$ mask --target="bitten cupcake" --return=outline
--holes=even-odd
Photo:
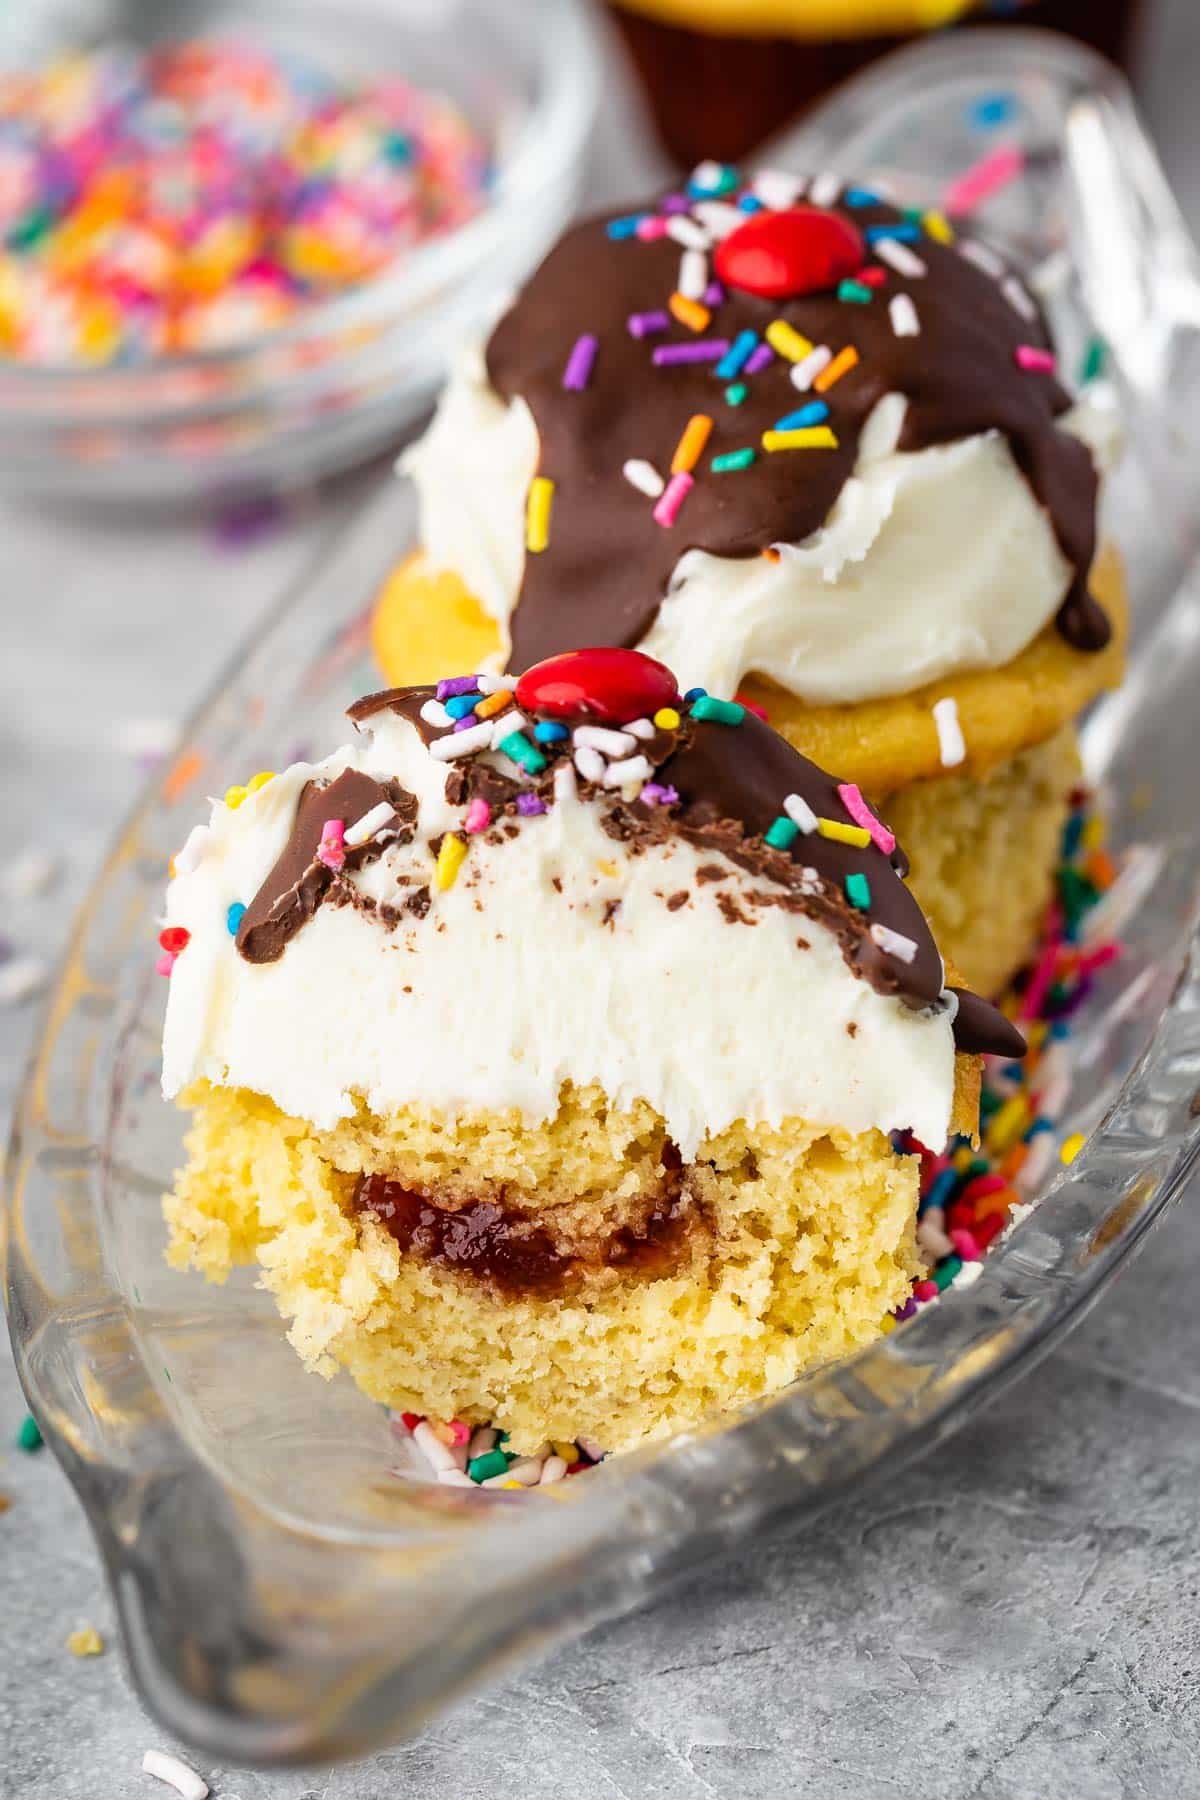
[[[470,676],[374,695],[352,707],[357,740],[316,765],[298,764],[217,804],[177,857],[164,934],[172,961],[164,1043],[164,1091],[193,1110],[187,1161],[166,1201],[173,1261],[222,1280],[237,1262],[256,1260],[306,1364],[325,1375],[342,1365],[373,1398],[416,1414],[503,1427],[517,1451],[582,1436],[617,1451],[775,1392],[808,1367],[873,1339],[919,1269],[914,1233],[919,1159],[894,1150],[890,1133],[909,1130],[930,1147],[976,1126],[980,1051],[1020,1054],[1021,1037],[990,1004],[952,985],[904,876],[904,851],[855,786],[826,775],[738,703],[680,692],[666,668],[634,651],[606,650],[552,658],[521,678]]]
[[[943,949],[983,991],[996,991],[1027,955],[1048,898],[1059,832],[1077,773],[1074,719],[1121,671],[1126,606],[1115,556],[1096,549],[1100,476],[1112,439],[1109,415],[1061,385],[1046,324],[1030,291],[988,246],[959,238],[941,215],[903,213],[865,189],[768,173],[748,187],[714,164],[644,210],[575,227],[551,253],[483,347],[465,353],[427,435],[406,460],[419,493],[421,554],[397,570],[377,606],[374,641],[388,679],[414,680],[461,661],[518,669],[577,642],[639,646],[673,666],[686,684],[757,705],[799,750],[841,771],[888,811],[911,850],[913,883]]]

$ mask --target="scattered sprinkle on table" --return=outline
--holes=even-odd
[[[84,1626],[70,1633],[66,1640],[66,1648],[76,1658],[88,1658],[103,1655],[105,1648],[104,1640],[94,1627]]]
[[[184,1800],[206,1800],[210,1790],[207,1783],[190,1767],[174,1756],[154,1750],[146,1750],[142,1760],[142,1768],[144,1772],[155,1777],[175,1789]]]

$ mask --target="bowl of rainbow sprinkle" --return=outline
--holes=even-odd
[[[568,216],[594,105],[594,61],[582,6],[548,0],[503,10],[470,0],[395,11],[379,4],[125,7],[109,0],[85,9],[37,7],[0,30],[0,487],[17,493],[174,504],[301,484],[384,449],[421,412],[441,378],[447,347],[469,321],[486,319]]]

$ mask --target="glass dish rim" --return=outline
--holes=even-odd
[[[1200,947],[1193,932],[1173,998],[1104,1121],[1021,1232],[1046,1221],[1045,1208],[1078,1201],[1089,1222],[1082,1266],[1030,1275],[996,1257],[966,1296],[959,1295],[751,1416],[681,1443],[670,1496],[659,1472],[666,1452],[646,1451],[576,1486],[565,1507],[539,1506],[539,1553],[546,1559],[593,1550],[601,1572],[624,1571],[626,1593],[587,1589],[576,1623],[593,1622],[630,1603],[635,1589],[788,1510],[793,1523],[810,1518],[883,1464],[918,1455],[954,1426],[983,1391],[1000,1392],[1079,1318],[1178,1193],[1200,1159],[1200,1120],[1194,1118],[1157,1138],[1135,1138],[1117,1115],[1169,1085],[1174,1102],[1196,1081],[1195,1047],[1185,1028],[1200,1006]],[[133,1545],[118,1533],[103,1468],[90,1465],[34,1375],[17,1287],[8,1292],[17,1370],[50,1444],[71,1477],[105,1557],[131,1662],[142,1695],[180,1735],[238,1757],[327,1754],[329,1743],[272,1741],[226,1714],[198,1714],[193,1701],[166,1686],[141,1614]],[[6,1174],[10,1218],[19,1216],[21,1180],[31,1150],[45,1137],[38,1100],[52,1069],[55,1038],[69,1014],[106,893],[138,844],[138,828],[160,801],[153,781],[131,810],[76,917],[60,977],[45,1006],[45,1021],[19,1098]],[[239,647],[187,726],[181,755],[234,690],[251,691],[275,637],[312,602],[319,570],[309,568]],[[522,1498],[499,1495],[480,1508],[479,1549],[494,1543],[512,1551]],[[686,1516],[688,1500],[713,1498],[713,1460],[707,1451],[717,1438],[732,1460],[720,1518]],[[786,1498],[758,1496],[746,1479],[783,1461],[791,1464],[792,1486]],[[850,1423],[808,1406],[812,1397],[849,1395],[876,1399]],[[512,1649],[498,1627],[454,1678],[459,1684]],[[417,1691],[399,1707],[407,1727],[448,1695],[421,1689],[422,1676],[406,1671]],[[563,1630],[552,1593],[518,1622],[526,1632]],[[198,1464],[198,1456],[170,1419],[154,1419],[178,1466]],[[939,1351],[970,1316],[979,1323],[976,1343],[948,1364]],[[934,1375],[900,1407],[888,1401],[923,1358]],[[324,569],[364,527],[359,514],[320,560]],[[0,1248],[20,1276],[18,1233],[0,1234]],[[804,1459],[818,1447],[831,1452],[813,1483]],[[1132,1142],[1144,1153],[1145,1173],[1128,1178]],[[629,1561],[639,1554],[659,1560],[639,1577]],[[1119,1194],[1104,1171],[1124,1166],[1127,1178]],[[104,1153],[95,1142],[75,1147],[75,1155]],[[140,1351],[126,1327],[133,1356]]]

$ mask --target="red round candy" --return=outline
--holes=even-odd
[[[613,724],[623,724],[673,704],[678,698],[678,684],[668,667],[636,650],[613,647],[598,647],[561,653],[534,665],[521,676],[516,687],[516,701],[523,710],[565,718],[585,717]]]
[[[169,954],[178,954],[184,949],[190,940],[190,933],[186,928],[179,926],[164,928],[160,933],[158,941],[163,951]]]
[[[761,211],[753,214],[720,243],[715,254],[715,273],[727,286],[767,298],[786,299],[833,289],[844,279],[853,278],[862,267],[868,253],[861,233],[849,222],[834,212],[800,205],[782,212]]]

